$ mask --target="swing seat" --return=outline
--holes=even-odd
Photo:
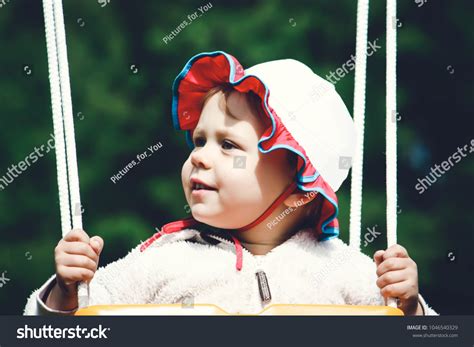
[[[179,303],[177,304],[141,304],[107,305],[94,305],[80,309],[74,314],[77,316],[88,316],[143,315],[147,316],[170,315],[180,315],[219,316],[238,315],[253,316],[257,315],[264,316],[305,315],[312,315],[316,316],[325,315],[352,316],[403,316],[403,312],[400,309],[387,306],[367,306],[345,305],[325,305],[303,304],[273,304],[266,307],[260,312],[256,314],[247,314],[243,313],[231,314],[213,304],[196,304],[188,306]]]

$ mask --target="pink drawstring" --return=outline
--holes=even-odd
[[[197,224],[198,223],[193,217],[173,222],[167,224],[162,227],[160,231],[156,233],[151,237],[141,244],[140,251],[142,252],[158,239],[164,234],[169,234],[180,231],[183,229],[188,228]]]
[[[231,235],[232,238],[234,242],[236,253],[237,258],[236,265],[236,269],[241,272],[243,260],[243,255],[242,246],[239,240],[233,236]]]
[[[271,214],[277,207],[281,205],[286,198],[294,192],[297,187],[297,184],[294,180],[275,200],[264,212],[262,215],[261,215],[255,220],[249,224],[243,227],[236,229],[240,231],[245,231],[259,224]]]
[[[241,228],[236,229],[240,231],[245,231],[259,224],[266,218],[297,188],[297,184],[293,181],[280,195],[267,209],[261,216],[251,223]],[[237,260],[236,267],[239,272],[242,268],[243,258],[242,246],[239,240],[230,234],[234,242],[235,247],[236,251]]]
[[[176,221],[176,222],[169,223],[163,226],[160,232],[155,233],[153,236],[148,239],[141,245],[140,249],[141,253],[164,234],[169,234],[180,231],[185,228],[193,226],[197,224],[197,221],[193,218],[188,218],[188,219]],[[236,264],[236,269],[241,272],[243,261],[243,255],[242,246],[239,240],[232,235],[230,235],[234,243],[236,254],[237,259]]]
[[[140,249],[141,253],[164,234],[169,234],[197,225],[199,222],[192,217],[186,219],[173,222],[164,225],[160,231],[156,233],[141,245]],[[264,212],[261,216],[249,224],[236,230],[245,231],[261,223],[266,218],[298,187],[294,180]],[[241,271],[243,264],[243,253],[242,246],[239,240],[230,234],[235,246],[237,260],[236,261],[236,270]]]

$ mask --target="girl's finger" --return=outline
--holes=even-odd
[[[394,245],[390,246],[386,251],[383,257],[384,259],[385,260],[389,258],[396,257],[405,258],[409,258],[407,250],[402,246],[397,244]]]
[[[384,250],[379,250],[375,252],[373,258],[378,268],[379,264],[383,261],[383,256],[385,252]]]
[[[98,236],[95,236],[91,238],[90,243],[91,246],[97,255],[100,255],[101,251],[102,251],[104,242],[102,238]]]
[[[66,241],[81,241],[87,243],[89,243],[89,237],[85,231],[81,229],[73,229],[67,233],[64,237],[63,240]]]
[[[60,265],[58,268],[58,272],[62,277],[62,279],[66,285],[70,285],[76,282],[85,281],[89,281],[94,277],[94,272],[88,269],[76,267],[68,267]]]
[[[408,287],[409,289],[409,285],[406,280],[402,282],[394,283],[395,284],[390,284],[386,286],[381,289],[381,295],[386,298],[390,297],[395,298],[399,298],[404,297],[407,292]]]
[[[388,259],[383,261],[377,268],[376,272],[377,276],[381,276],[388,271],[392,271],[401,270],[406,268],[410,266],[411,262],[409,258],[390,258]]]
[[[376,283],[379,288],[383,288],[388,285],[397,283],[402,282],[408,279],[408,275],[406,271],[402,270],[398,271],[391,271],[387,272],[381,276],[377,279]]]
[[[62,248],[63,251],[68,254],[75,255],[82,255],[86,256],[92,260],[96,262],[98,260],[98,256],[91,246],[90,245],[83,242],[65,242]]]
[[[64,256],[59,258],[57,261],[60,264],[67,267],[75,267],[87,269],[92,271],[95,272],[97,265],[97,263],[93,261],[89,258],[85,256],[81,255],[67,255],[69,256]]]

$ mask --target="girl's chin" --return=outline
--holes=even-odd
[[[212,222],[215,218],[216,217],[212,215],[214,214],[209,213],[209,208],[208,208],[202,204],[196,204],[198,205],[193,205],[191,208],[191,213],[193,217],[193,218],[202,223],[209,224],[210,226]]]
[[[227,217],[212,215],[208,213],[202,214],[198,212],[200,212],[197,208],[192,210],[192,215],[194,219],[200,222],[216,228],[225,229],[236,229],[242,227],[237,221],[232,221]]]

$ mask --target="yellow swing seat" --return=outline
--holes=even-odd
[[[266,307],[260,312],[256,314],[247,314],[243,313],[231,314],[214,304],[194,304],[189,306],[179,303],[177,304],[134,304],[112,305],[95,305],[79,309],[75,314],[77,316],[94,316],[139,315],[198,315],[213,316],[222,315],[238,315],[253,316],[258,315],[262,316],[299,315],[314,315],[363,316],[367,315],[384,316],[403,316],[403,312],[400,309],[387,306],[367,306],[345,305],[325,305],[303,304],[273,304]]]

